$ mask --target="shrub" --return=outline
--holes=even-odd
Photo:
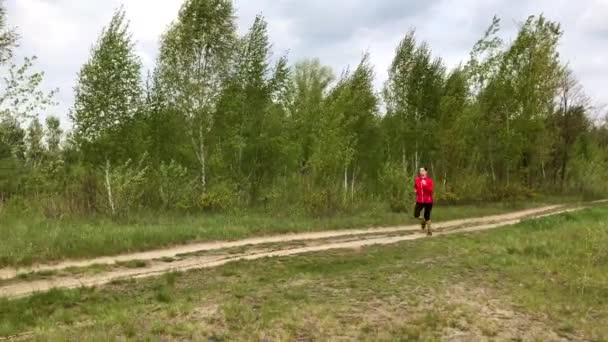
[[[149,167],[145,165],[145,160],[146,156],[144,156],[137,165],[132,165],[132,161],[130,160],[116,168],[112,168],[110,162],[108,161],[104,170],[104,183],[105,209],[114,216],[119,216],[127,213],[135,207],[140,205],[144,194],[144,186],[147,180],[146,178]]]
[[[237,194],[236,187],[232,184],[226,181],[222,181],[212,185],[204,192],[200,195],[198,203],[200,208],[205,211],[223,211],[234,207],[237,203]]]
[[[384,190],[384,195],[388,202],[391,211],[401,213],[410,211],[413,206],[415,199],[413,188],[414,180],[412,176],[407,174],[403,168],[393,165],[387,164],[383,169],[380,177],[380,181]]]
[[[454,179],[449,186],[456,200],[461,201],[482,201],[486,199],[489,194],[488,188],[489,190],[488,177],[485,175],[479,175],[471,173],[466,173]]]
[[[176,209],[187,210],[193,208],[196,202],[194,201],[196,190],[195,181],[189,175],[188,169],[173,161],[168,164],[162,163],[159,168],[158,177],[158,185],[157,189],[160,200],[164,209]]]
[[[453,187],[448,185],[442,186],[444,185],[438,186],[436,184],[435,197],[435,201],[447,204],[452,204],[457,203],[462,200],[459,195],[454,191]]]
[[[505,200],[510,201],[515,201],[533,198],[534,194],[531,188],[518,184],[512,184],[506,185],[501,185],[494,188],[488,196],[490,200],[501,201]]]
[[[313,216],[321,217],[322,216],[329,216],[333,215],[342,209],[343,209],[343,204],[342,196],[339,195],[339,191],[335,191],[332,187],[326,187],[324,188],[315,188],[305,192],[303,195],[303,205],[307,213]]]

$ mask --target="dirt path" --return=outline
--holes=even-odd
[[[171,272],[217,267],[237,260],[253,260],[270,257],[278,257],[336,249],[349,249],[375,245],[384,245],[425,238],[418,225],[410,226],[370,229],[365,229],[295,234],[255,238],[231,242],[201,243],[154,251],[79,261],[69,261],[54,265],[40,265],[33,268],[17,270],[2,269],[3,278],[12,280],[0,286],[0,297],[17,298],[56,288],[68,289],[72,288],[98,286],[118,280],[156,276]],[[486,230],[518,223],[525,219],[543,217],[583,209],[583,207],[568,208],[564,206],[548,206],[545,207],[479,218],[450,221],[435,225],[436,236]],[[86,273],[79,275],[61,275],[47,279],[28,281],[15,278],[18,274],[34,272],[62,270],[71,267],[86,267],[100,264],[111,265],[134,260],[147,262],[140,268],[111,268],[99,274]],[[162,258],[178,258],[170,262],[162,261]],[[244,249],[235,253],[237,247]]]
[[[77,267],[87,267],[95,265],[109,265],[137,260],[142,261],[173,257],[205,251],[214,251],[232,248],[265,244],[327,239],[351,236],[362,236],[374,234],[381,234],[415,232],[419,230],[419,225],[378,228],[344,230],[289,234],[263,237],[258,237],[234,241],[207,242],[183,245],[169,248],[135,253],[81,260],[70,260],[52,264],[44,264],[21,268],[8,268],[0,269],[0,280],[14,278],[21,274],[54,271]],[[553,205],[498,215],[467,219],[455,220],[435,224],[434,228],[441,230],[456,229],[475,225],[492,223],[537,216],[546,213],[551,213],[566,207],[560,205]]]

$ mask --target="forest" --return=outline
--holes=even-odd
[[[559,54],[562,26],[541,15],[522,18],[517,35],[506,40],[500,33],[500,18],[490,18],[487,31],[481,32],[467,59],[451,68],[412,30],[403,33],[381,90],[374,86],[375,72],[368,53],[361,51],[360,63],[345,70],[333,70],[315,58],[291,62],[288,55],[274,55],[265,18],[258,15],[244,36],[238,34],[233,3],[228,0],[187,0],[161,38],[155,68],[146,74],[129,29],[128,13],[120,7],[93,43],[90,55],[77,76],[68,124],[49,114],[54,107],[56,92],[42,91],[44,73],[36,69],[36,57],[18,60],[14,55],[19,43],[19,33],[7,25],[7,10],[0,7],[0,213],[23,207],[49,219],[98,215],[119,218],[141,211],[199,213],[228,212],[252,209],[287,213],[295,211],[314,216],[329,216],[375,205],[397,212],[409,212],[413,203],[413,180],[419,167],[427,167],[436,184],[436,201],[445,204],[525,200],[543,194],[597,197],[608,192],[608,126],[602,112],[586,94],[567,62]]]

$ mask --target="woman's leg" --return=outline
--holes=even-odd
[[[424,212],[424,216],[425,224],[427,232],[427,235],[431,236],[432,234],[432,229],[431,222],[432,224],[431,218],[431,214],[433,206],[432,202],[431,204],[425,204]]]
[[[431,214],[433,206],[432,202],[431,204],[425,204],[424,207],[424,218],[426,221],[430,221],[431,219]]]
[[[421,221],[421,227],[424,231],[426,224],[426,220],[422,218],[421,217],[421,212],[424,207],[422,204],[418,203],[415,204],[414,214],[414,218],[415,218]],[[425,212],[426,214],[426,209]]]

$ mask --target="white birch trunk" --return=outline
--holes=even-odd
[[[111,182],[111,168],[109,160],[106,161],[105,175],[106,191],[107,191],[108,199],[111,210],[112,215],[115,215],[115,210],[116,212],[113,196]]]

